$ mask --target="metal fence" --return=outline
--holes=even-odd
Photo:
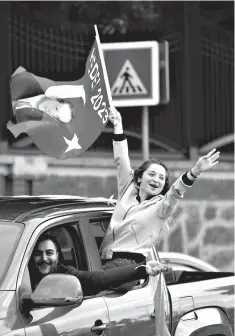
[[[66,80],[70,80],[70,78],[77,78],[84,74],[85,62],[90,50],[91,43],[90,42],[92,37],[91,32],[91,27],[85,25],[79,24],[75,27],[71,26],[51,24],[50,26],[45,22],[32,20],[16,13],[12,13],[9,21],[10,27],[11,54],[12,58],[10,71],[14,71],[19,65],[23,65],[28,70],[43,76],[52,76],[55,80],[62,77]]]
[[[201,31],[202,35],[201,44],[202,66],[203,81],[202,82],[203,87],[204,123],[205,132],[203,138],[204,144],[211,140],[233,132],[234,98],[234,43],[233,36],[218,28],[208,24],[208,21],[202,20],[201,25]]]
[[[30,20],[21,14],[12,13],[9,23],[10,27],[11,55],[10,73],[20,65],[41,76],[47,76],[55,80],[71,80],[78,78],[83,75],[84,71],[86,58],[89,52],[91,36],[91,27],[83,25],[49,25],[42,21]],[[233,34],[214,26],[202,17],[200,23],[201,72],[202,102],[202,108],[198,113],[198,117],[203,125],[197,124],[193,133],[194,141],[199,147],[214,139],[233,132],[233,128],[234,56]],[[171,18],[164,17],[156,26],[156,31],[135,33],[129,33],[125,36],[116,34],[109,37],[101,35],[101,41],[108,42],[147,40],[168,40],[170,48],[170,103],[166,105],[150,107],[150,132],[152,137],[176,147],[185,150],[189,147],[187,124],[186,119],[190,111],[186,111],[185,102],[186,98],[184,76],[184,29],[180,15],[175,19],[171,13]],[[125,129],[141,133],[141,108],[122,108]],[[102,147],[111,148],[110,138],[104,132],[91,148],[97,150]],[[140,148],[140,142],[134,139],[132,143],[132,150]]]

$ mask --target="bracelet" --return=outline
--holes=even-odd
[[[198,177],[193,174],[191,169],[190,168],[190,173],[192,176],[192,177],[196,179]]]

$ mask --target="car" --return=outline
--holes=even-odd
[[[166,264],[168,266],[173,268],[173,270],[197,271],[208,272],[219,272],[219,269],[202,260],[198,258],[181,253],[171,252],[159,252],[158,254],[160,259],[162,263]]]
[[[81,287],[80,281],[72,275],[53,274],[45,276],[33,292],[28,265],[33,249],[38,239],[44,232],[49,230],[59,241],[64,264],[71,265],[81,270],[102,270],[99,248],[107,228],[115,206],[115,200],[102,198],[93,198],[44,195],[44,196],[0,197],[0,336],[56,336],[101,335],[108,336],[145,335],[156,336],[155,314],[153,298],[160,275],[143,279],[131,290],[124,294],[110,289],[97,295],[84,296]],[[168,330],[172,336],[232,336],[234,321],[234,274],[230,272],[208,271],[204,268],[191,271],[173,268],[166,277],[163,276],[163,290],[166,321]],[[160,260],[156,247],[153,246],[148,260]]]

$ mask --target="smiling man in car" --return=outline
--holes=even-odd
[[[29,270],[31,279],[32,289],[34,290],[39,283],[47,274],[58,273],[74,275],[80,280],[84,295],[95,295],[102,291],[110,288],[117,287],[127,282],[145,278],[148,275],[155,275],[165,270],[165,266],[156,261],[147,262],[145,266],[144,263],[138,264],[133,263],[133,265],[115,268],[104,271],[86,271],[78,270],[72,266],[65,266],[60,262],[61,252],[59,244],[56,238],[52,235],[48,234],[43,234],[38,240],[29,263]]]

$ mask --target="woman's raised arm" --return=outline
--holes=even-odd
[[[194,181],[198,178],[201,173],[210,169],[216,165],[220,161],[218,161],[220,153],[214,149],[206,155],[199,158],[195,166],[188,171],[177,179],[166,194],[158,211],[158,216],[161,218],[166,218],[172,215],[178,204],[179,199],[183,198],[184,194],[188,188],[192,187]]]
[[[118,192],[118,196],[120,196],[125,188],[128,182],[132,176],[132,172],[133,172],[131,168],[130,163],[128,152],[128,146],[127,141],[123,134],[123,130],[122,119],[121,114],[117,111],[115,107],[110,107],[109,112],[109,119],[113,125],[114,129],[113,149],[114,155],[114,161],[117,167],[117,172]]]

